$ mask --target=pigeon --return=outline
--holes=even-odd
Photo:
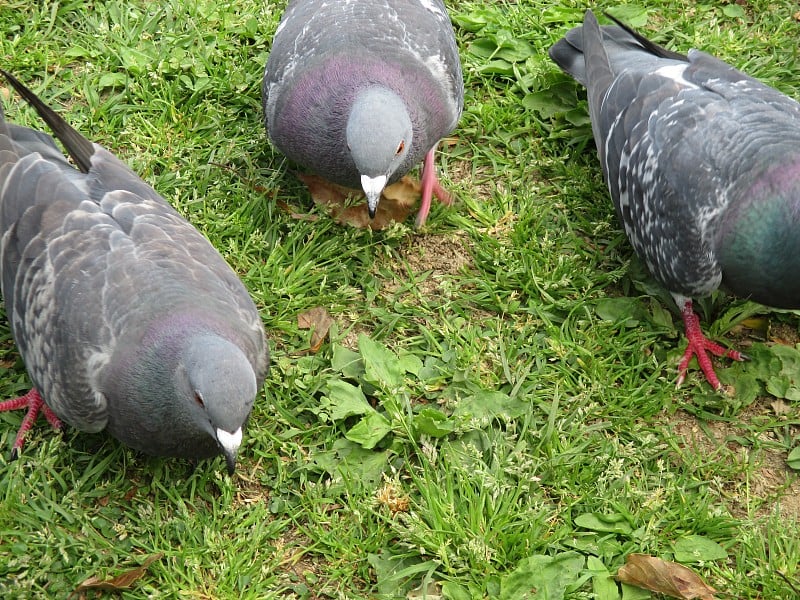
[[[586,12],[583,26],[572,29],[548,51],[550,56],[560,68],[586,86],[590,117],[600,160],[616,212],[634,249],[653,275],[671,294],[681,311],[689,345],[679,365],[678,386],[684,381],[690,360],[695,355],[708,383],[717,390],[722,389],[708,353],[739,361],[748,357],[709,341],[702,332],[691,301],[720,289],[771,307],[794,309],[800,306],[800,103],[703,51],[691,50],[686,56],[659,46],[612,18],[618,24],[600,27],[591,11]]]
[[[40,410],[56,428],[62,421],[83,432],[106,431],[126,445],[147,454],[200,460],[223,453],[229,474],[233,474],[244,426],[268,370],[268,347],[261,318],[244,285],[210,243],[149,186],[109,151],[85,138],[10,73],[0,71],[20,95],[32,105],[68,151],[77,168],[71,165],[48,134],[6,122],[0,108],[0,282],[10,328],[34,387],[26,396],[0,404],[0,410],[29,408],[13,446],[12,459],[18,455],[26,434]]]
[[[453,200],[437,180],[433,153],[441,138],[454,131],[463,109],[463,77],[453,29],[442,0],[291,0],[277,28],[263,78],[262,93],[266,126],[271,141],[292,161],[334,183],[365,191],[369,216],[374,219],[382,190],[423,160],[421,205],[416,222],[419,228],[425,223],[433,195],[447,205]]]

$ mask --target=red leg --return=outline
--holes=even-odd
[[[422,196],[420,208],[416,221],[416,228],[423,227],[428,215],[434,194],[438,200],[444,204],[448,205],[452,204],[453,200],[451,194],[444,189],[439,182],[436,173],[435,160],[434,156],[435,146],[426,155],[423,162],[422,173]]]
[[[0,412],[5,411],[18,409],[27,407],[27,412],[20,426],[12,448],[11,459],[15,459],[18,455],[24,443],[25,436],[32,426],[41,411],[50,423],[56,430],[62,428],[62,423],[51,409],[45,404],[38,391],[34,388],[23,396],[5,401],[0,403]]]
[[[725,357],[740,361],[747,359],[743,354],[735,350],[725,348],[707,339],[701,330],[698,316],[694,313],[691,299],[685,299],[681,311],[685,326],[685,331],[688,342],[688,346],[678,367],[679,374],[677,383],[678,387],[683,383],[690,360],[693,356],[697,356],[698,362],[701,369],[710,385],[716,390],[720,390],[722,386],[714,371],[711,359],[707,353],[708,352],[716,356]]]

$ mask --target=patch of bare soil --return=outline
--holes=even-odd
[[[414,275],[428,274],[424,279],[418,280],[417,291],[425,297],[440,294],[443,280],[457,275],[471,264],[471,257],[467,246],[468,242],[466,234],[458,232],[445,235],[420,235],[409,238],[399,250],[400,260],[395,261],[390,265],[395,277],[384,282],[384,289],[390,293],[394,293],[409,284],[409,271]]]
[[[459,160],[457,161],[451,161],[448,166],[447,174],[450,180],[454,182],[466,182],[463,189],[468,189],[470,194],[480,199],[486,199],[490,197],[494,190],[504,191],[505,185],[503,180],[496,178],[493,172],[487,167],[475,167],[470,160]],[[458,207],[457,195],[455,206]]]
[[[707,460],[723,461],[732,466],[739,466],[737,478],[724,482],[723,487],[729,508],[737,517],[752,513],[752,505],[759,506],[757,512],[764,516],[772,512],[776,503],[780,506],[780,513],[786,517],[800,518],[800,478],[786,465],[786,450],[769,448],[769,442],[778,442],[776,431],[760,432],[757,449],[744,446],[739,442],[753,437],[753,429],[747,425],[772,411],[769,398],[761,398],[739,414],[735,423],[716,421],[706,421],[702,429],[697,418],[686,413],[677,413],[668,423],[675,435],[683,441],[683,448],[686,452],[702,456]],[[794,433],[800,435],[800,429]],[[752,464],[757,466],[752,470]]]
[[[338,343],[352,351],[358,351],[358,338],[360,334],[371,335],[372,331],[366,327],[360,324],[355,324],[342,339],[338,340]],[[342,322],[345,317],[339,317],[341,328],[348,326]]]
[[[724,487],[731,511],[738,516],[751,513],[747,507],[759,506],[758,513],[765,515],[771,513],[778,503],[781,515],[800,519],[800,480],[797,473],[787,466],[787,453],[781,439],[786,433],[783,428],[759,431],[758,422],[783,418],[798,411],[796,407],[773,397],[761,397],[736,416],[735,422],[707,421],[702,429],[698,418],[685,413],[678,413],[668,423],[675,434],[684,441],[684,447],[687,451],[741,466],[739,478],[725,483]],[[747,351],[754,339],[795,346],[800,340],[797,328],[780,322],[770,322],[769,317],[755,317],[731,332],[737,348]],[[740,441],[751,439],[758,434],[754,448],[743,446]],[[794,438],[800,437],[800,427],[790,426],[789,434]],[[757,467],[752,475],[746,475],[754,463]]]
[[[415,272],[430,270],[439,275],[457,275],[471,260],[467,247],[466,235],[461,232],[457,232],[446,236],[426,235],[413,238],[403,247],[402,252],[403,257]]]

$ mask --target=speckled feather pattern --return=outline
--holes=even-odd
[[[707,54],[693,49],[685,56],[665,50],[646,48],[621,27],[605,26],[593,33],[582,27],[574,28],[550,50],[551,57],[565,70],[587,86],[594,135],[609,190],[629,240],[655,277],[672,292],[690,297],[708,294],[723,283],[736,293],[774,306],[800,305],[800,287],[780,272],[791,270],[798,242],[795,238],[782,250],[771,245],[756,223],[743,222],[782,212],[795,220],[793,229],[798,230],[797,211],[800,199],[800,103]],[[782,184],[762,184],[777,178]],[[748,211],[735,212],[747,205]]]
[[[93,144],[88,173],[82,173],[69,164],[48,135],[0,121],[0,262],[2,290],[12,331],[33,383],[58,416],[81,431],[100,431],[108,424],[111,400],[100,389],[121,349],[133,356],[144,335],[168,321],[187,316],[240,347],[251,363],[260,388],[268,363],[266,339],[259,314],[245,287],[210,243],[125,165],[100,146]],[[157,446],[154,441],[150,452],[203,457],[219,452],[211,438],[194,447]],[[141,407],[121,407],[121,414],[148,409]]]
[[[451,23],[441,0],[352,0],[341,2],[326,0],[297,0],[289,3],[277,30],[266,68],[262,88],[267,129],[274,144],[292,160],[337,183],[359,188],[360,176],[347,150],[345,128],[350,106],[358,92],[372,85],[381,84],[395,91],[407,104],[413,127],[413,146],[395,175],[394,180],[415,166],[438,141],[454,129],[463,109],[463,86],[460,62]]]

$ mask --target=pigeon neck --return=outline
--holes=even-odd
[[[738,296],[747,297],[766,305],[782,308],[800,308],[800,198],[800,156],[795,159],[773,167],[755,179],[746,193],[733,201],[725,214],[717,237],[720,262],[723,274],[723,285]]]
[[[116,437],[128,445],[148,453],[173,456],[210,456],[220,451],[220,431],[228,441],[241,435],[241,428],[249,413],[257,390],[256,376],[250,362],[241,350],[201,315],[183,314],[169,316],[152,322],[139,343],[120,344],[103,376],[102,393],[108,400],[108,430]],[[170,423],[171,436],[154,437],[151,432],[162,430],[164,422]],[[129,411],[135,411],[137,427],[130,427]],[[229,443],[223,450],[232,461],[234,449]]]

